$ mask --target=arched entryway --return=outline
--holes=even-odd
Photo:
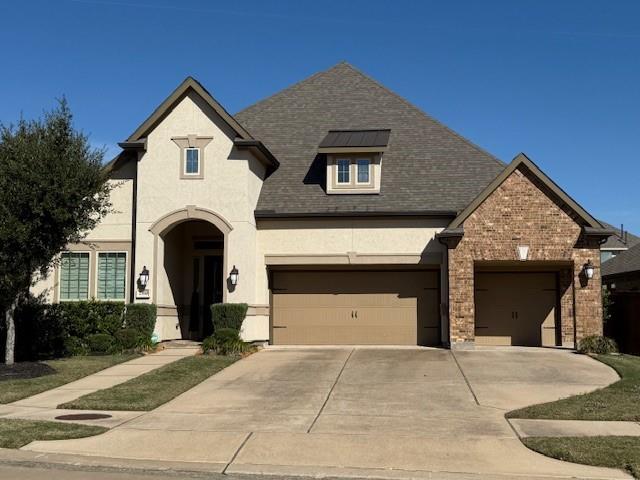
[[[180,330],[179,334],[180,338],[198,340],[204,338],[212,333],[210,304],[223,302],[226,298],[226,249],[227,237],[232,228],[228,222],[215,213],[205,209],[190,206],[184,209],[173,212],[154,223],[150,230],[154,235],[155,264],[153,271],[157,272],[154,278],[154,302],[165,312],[169,312],[177,318],[176,327]]]

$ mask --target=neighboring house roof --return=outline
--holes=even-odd
[[[270,149],[280,162],[280,168],[264,181],[256,210],[256,216],[379,214],[439,214],[453,216],[462,209],[504,169],[504,163],[432,118],[410,103],[346,63],[340,63],[239,112],[235,117]],[[326,195],[326,165],[324,156],[317,153],[319,146],[330,130],[373,130],[390,130],[387,150],[382,157],[381,190],[379,194],[355,195]]]
[[[610,236],[605,243],[601,245],[601,249],[605,250],[609,249],[614,250],[626,249],[634,246],[640,244],[640,237],[625,231],[624,238],[620,235],[620,227],[616,227],[606,222],[600,221],[602,225],[615,231],[616,233]]]
[[[523,167],[533,174],[557,199],[566,205],[582,220],[585,233],[595,235],[608,235],[613,233],[610,229],[606,229],[600,222],[593,217],[543,172],[539,168],[536,164],[527,157],[524,153],[520,153],[513,160],[471,203],[458,215],[448,227],[447,230],[453,230],[461,227],[463,223],[495,190],[517,169]]]
[[[634,246],[610,259],[602,263],[601,268],[602,277],[634,272],[640,272],[640,242]]]

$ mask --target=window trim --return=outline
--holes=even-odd
[[[355,184],[359,186],[372,185],[371,179],[372,163],[371,158],[367,157],[354,157],[355,173]],[[367,182],[359,182],[359,163],[357,163],[361,161],[367,161]]]
[[[187,177],[197,177],[201,176],[201,172],[202,170],[201,166],[202,160],[202,152],[200,147],[187,147],[183,149],[184,153],[183,152],[184,157],[183,162],[183,175]],[[197,165],[198,167],[197,172],[187,172],[187,158],[188,152],[194,150],[198,152]]]
[[[121,302],[127,303],[128,290],[129,286],[129,252],[125,250],[97,250],[94,252],[95,256],[95,271],[94,275],[95,283],[95,290],[93,298],[98,301],[106,301]],[[99,258],[100,254],[108,254],[111,253],[123,253],[125,256],[125,277],[124,296],[122,299],[109,297],[103,298],[98,298],[99,280]]]
[[[335,164],[336,168],[335,169],[336,173],[335,180],[336,185],[345,186],[351,185],[352,171],[351,173],[352,167],[352,157],[337,157],[335,160]],[[347,171],[348,179],[345,183],[340,181],[340,162],[344,162],[347,161]]]
[[[60,263],[57,267],[58,271],[57,286],[57,297],[58,303],[67,302],[76,302],[87,301],[92,298],[91,293],[92,264],[91,251],[75,250],[65,250],[60,253]],[[86,254],[88,258],[87,291],[87,298],[82,299],[78,298],[74,299],[62,299],[61,291],[62,283],[62,256],[65,254]]]

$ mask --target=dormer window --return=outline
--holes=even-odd
[[[185,169],[184,174],[187,175],[200,175],[200,148],[187,148],[184,150],[185,154],[185,160],[184,165]]]
[[[352,182],[350,181],[351,177],[351,160],[347,158],[339,158],[336,162],[337,167],[336,172],[337,170],[337,184],[348,185]]]
[[[382,170],[381,165],[383,153],[386,151],[391,130],[331,130],[319,145],[318,153],[326,154],[327,166],[327,180],[326,191],[330,194],[376,194],[380,192]]]

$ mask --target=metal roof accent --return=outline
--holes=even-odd
[[[387,147],[390,134],[390,129],[383,130],[330,130],[319,145],[320,148],[339,147]]]

